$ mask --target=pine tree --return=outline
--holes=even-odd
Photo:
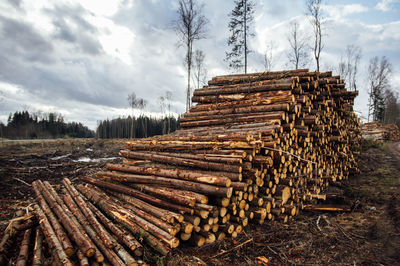
[[[229,68],[239,69],[244,67],[244,73],[247,73],[247,56],[250,52],[248,41],[249,37],[255,36],[254,35],[251,30],[251,25],[254,18],[253,16],[255,4],[250,0],[234,0],[235,6],[229,15],[230,21],[228,25],[231,35],[228,39],[228,44],[231,48],[231,52],[226,52],[226,61],[229,62]]]
[[[369,89],[369,99],[368,108],[369,106],[368,115],[368,122],[371,114],[374,121],[379,121],[383,122],[384,118],[385,104],[385,99],[384,94],[385,90],[390,87],[390,78],[392,71],[392,65],[384,55],[379,61],[379,57],[373,57],[370,61],[368,69]]]

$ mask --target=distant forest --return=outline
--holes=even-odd
[[[103,138],[139,138],[148,137],[156,135],[167,134],[176,130],[179,128],[179,119],[171,116],[160,118],[156,118],[144,116],[137,117],[125,117],[109,120],[100,121],[95,132],[81,123],[74,122],[66,123],[62,115],[55,113],[34,113],[32,114],[27,111],[17,111],[9,116],[6,125],[0,122],[0,137],[11,139],[32,139],[61,138],[65,137],[78,138],[90,138],[94,137]]]
[[[27,111],[18,111],[13,114],[10,114],[6,125],[0,122],[0,136],[5,138],[14,139],[36,139],[68,137],[77,138],[90,138],[95,136],[95,132],[91,130],[87,127],[80,123],[74,122],[68,123],[64,122],[64,118],[60,114],[54,113],[49,113],[31,114]]]
[[[159,135],[171,133],[179,128],[179,119],[172,116],[166,116],[162,118],[156,118],[144,116],[142,115],[137,118],[135,117],[126,117],[109,120],[104,120],[100,122],[97,128],[96,133],[96,137],[101,138],[137,138],[150,137],[155,135]]]

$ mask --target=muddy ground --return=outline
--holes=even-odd
[[[17,209],[27,206],[33,201],[34,193],[30,186],[33,181],[39,179],[43,181],[48,181],[54,184],[61,184],[61,180],[65,177],[75,180],[77,178],[97,172],[103,168],[107,162],[118,161],[118,153],[123,147],[125,140],[70,139],[59,139],[57,140],[40,140],[28,141],[0,142],[0,228],[2,232],[5,227],[8,220]]]
[[[165,257],[158,257],[150,252],[145,252],[145,259],[149,264],[190,265],[206,264],[211,265],[257,265],[257,257],[264,257],[264,261],[268,260],[270,265],[313,265],[320,264],[329,265],[400,265],[400,143],[373,144],[369,142],[364,144],[358,157],[360,172],[338,186],[330,188],[338,196],[335,203],[346,204],[353,210],[345,213],[303,212],[287,225],[276,222],[267,222],[263,225],[247,227],[244,233],[234,239],[229,239],[199,248],[188,247],[184,245]],[[46,180],[58,185],[63,177],[68,177],[74,180],[102,169],[106,162],[120,160],[114,158],[123,146],[124,140],[67,140],[12,143],[0,143],[0,228],[2,232],[15,210],[28,206],[33,200],[33,192],[28,184],[37,179]],[[101,160],[88,160],[93,159],[104,158]]]

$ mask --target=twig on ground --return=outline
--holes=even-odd
[[[338,225],[336,225],[343,234],[345,237],[354,242],[354,240],[345,233],[345,232],[340,225],[336,224]]]
[[[221,255],[231,252],[231,251],[236,249],[242,246],[243,246],[248,243],[254,240],[253,239],[254,238],[249,239],[242,243],[237,245],[234,247],[230,249],[217,254],[209,258],[212,259]]]
[[[267,244],[267,248],[271,251],[278,256],[282,263],[283,262],[285,264],[289,263],[293,265],[296,265],[296,263],[288,259],[288,257],[284,253],[279,251],[279,253],[275,251],[270,247]]]
[[[319,215],[317,220],[316,225],[320,232],[322,232],[321,227],[320,229],[319,224],[321,216]]]
[[[18,178],[14,177],[13,178],[13,179],[18,181],[28,186],[30,186],[32,185]]]

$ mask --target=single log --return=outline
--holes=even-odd
[[[206,107],[208,110],[216,110],[221,106],[229,106],[235,103],[240,107],[249,106],[251,102],[253,105],[257,103],[268,104],[273,104],[281,102],[288,101],[294,102],[295,100],[292,94],[294,91],[283,90],[285,91],[272,91],[260,93],[251,93],[229,94],[224,95],[204,96],[193,96],[192,99],[193,102],[202,103],[197,105],[190,108],[189,114],[192,112],[196,112],[204,110]],[[212,109],[211,105],[217,107],[216,109]]]
[[[166,163],[171,164],[184,166],[189,167],[195,167],[200,169],[211,170],[224,171],[236,173],[241,173],[241,167],[234,165],[229,165],[218,163],[201,161],[199,160],[188,159],[163,155],[152,154],[141,152],[123,150],[119,152],[120,156],[133,159],[147,159],[156,162]],[[131,149],[137,149],[140,143],[136,144],[132,144],[128,142],[127,146]],[[248,148],[252,148],[247,142],[245,145]],[[189,143],[189,150],[191,146]]]
[[[80,266],[90,266],[88,258],[85,256],[84,255],[80,250],[77,250],[77,255],[79,262]]]
[[[218,176],[209,175],[205,175],[200,172],[175,168],[174,169],[157,167],[130,166],[118,164],[107,164],[106,166],[107,170],[124,172],[138,174],[159,176],[168,177],[196,182],[229,187],[231,182],[229,178]]]
[[[187,121],[204,120],[203,117],[209,117],[208,119],[218,116],[222,115],[230,117],[226,115],[238,114],[249,113],[264,112],[287,111],[289,111],[289,103],[279,103],[281,104],[263,105],[239,107],[236,106],[231,109],[226,109],[210,111],[204,111],[185,113],[183,121]],[[194,119],[188,119],[192,117]]]
[[[71,266],[73,265],[69,259],[57,237],[47,218],[42,209],[40,209],[39,205],[35,204],[34,206],[35,214],[39,221],[39,223],[44,234],[46,238],[46,241],[54,252],[54,253],[57,257],[58,261],[60,261],[63,265],[67,265]]]
[[[124,265],[128,265],[135,266],[140,264],[131,256],[131,254],[124,249],[121,245],[117,243],[116,247],[114,247],[114,250],[117,255],[118,253],[119,258],[121,258],[124,263]]]
[[[237,181],[241,180],[241,175],[240,173],[236,173],[210,170],[211,171],[197,169],[195,170],[178,168],[181,170],[188,170],[188,171],[197,173],[201,176],[211,176],[209,177],[216,176],[221,177],[228,178],[232,181]],[[172,166],[148,161],[144,164],[138,165],[145,168],[156,168],[167,169],[171,170],[176,168],[176,166]],[[232,156],[230,155],[223,155],[218,153],[216,153],[221,151],[224,152],[227,150],[201,150],[197,151],[191,151],[194,153],[205,154],[205,153],[209,156]],[[138,166],[136,164],[132,164],[131,161],[135,161],[136,160],[124,158],[122,162],[123,165],[136,166]]]
[[[17,230],[18,231],[24,231],[28,229],[32,229],[38,225],[36,220],[32,220],[30,219],[25,222],[21,224],[13,225],[13,229]]]
[[[250,91],[253,92],[258,92],[274,90],[290,90],[294,88],[296,83],[292,82],[287,82],[289,83],[278,84],[254,85],[249,85],[237,87],[231,87],[223,88],[211,89],[195,90],[193,94],[195,96],[204,96],[213,95],[226,94],[245,93]]]
[[[230,157],[226,156],[222,157],[218,156],[211,156],[203,154],[182,153],[182,152],[177,153],[167,152],[148,151],[149,154],[153,154],[160,155],[190,159],[205,161],[220,163],[231,164],[229,165],[237,164],[241,164],[243,161],[243,159],[236,156]],[[240,136],[236,136],[224,135],[218,134],[216,137],[218,141],[224,141],[224,137],[228,141],[240,141],[244,142],[249,141],[254,141],[259,134],[251,135],[253,134],[240,134]],[[174,140],[178,140],[175,137]]]
[[[182,194],[184,193],[179,193],[179,190],[173,189],[175,190],[169,190],[162,187],[155,187],[147,185],[141,184],[136,184],[134,183],[129,186],[137,189],[143,192],[164,198],[184,206],[192,207],[195,206],[196,200],[194,197],[189,196]]]
[[[181,225],[181,231],[185,233],[186,234],[191,234],[191,233],[193,230],[193,224],[186,222],[182,222]]]
[[[184,214],[184,220],[190,223],[194,226],[198,226],[199,225],[201,220],[200,217],[187,214]]]
[[[316,205],[308,204],[303,207],[303,210],[310,211],[323,211],[340,212],[349,212],[351,211],[351,207],[343,205]]]
[[[100,172],[95,175],[98,177],[116,181],[125,182],[135,183],[154,184],[169,186],[179,189],[192,191],[208,195],[215,195],[227,197],[231,197],[233,189],[225,187],[221,187],[200,183],[168,178],[153,176],[146,176],[130,174],[126,174],[118,172],[112,172],[109,171],[105,172]]]
[[[18,257],[17,256],[16,266],[24,266],[27,264],[29,253],[29,246],[31,235],[32,230],[30,229],[29,229],[25,231],[23,239],[20,246],[20,251]]]
[[[32,265],[35,266],[39,266],[43,265],[43,234],[40,228],[41,227],[37,227],[35,231],[35,236],[33,254]]]
[[[192,232],[191,238],[189,239],[189,243],[190,242],[194,245],[198,247],[199,247],[203,246],[206,240],[203,236],[196,233]]]
[[[158,136],[160,137],[155,136],[154,139],[161,140],[190,141],[198,142],[203,141],[249,141],[253,139],[253,138],[252,134],[246,134],[245,132],[227,133],[216,134],[208,135],[199,135],[195,133],[197,132],[194,132],[183,135],[174,134]],[[185,153],[184,156],[189,156],[194,154],[191,154]],[[212,160],[211,158],[207,158],[205,159]],[[230,160],[234,162],[236,161],[234,160]]]
[[[276,112],[278,113],[266,114],[263,113],[255,115],[254,114],[242,116],[234,117],[230,117],[226,118],[222,116],[221,117],[215,116],[211,117],[212,119],[206,117],[202,120],[192,121],[185,122],[183,120],[180,124],[182,128],[198,127],[216,125],[221,125],[235,123],[247,123],[262,122],[268,119],[270,122],[281,123],[279,122],[286,119],[285,112]],[[221,144],[222,147],[241,148],[247,149],[252,147],[247,144],[239,142],[233,142],[231,143]],[[130,145],[129,148],[133,148]]]
[[[245,83],[264,80],[276,79],[280,79],[293,77],[296,81],[300,79],[298,77],[306,76],[310,76],[314,73],[309,72],[308,69],[298,69],[294,70],[285,70],[281,71],[267,72],[247,74],[240,74],[224,75],[213,77],[211,81],[208,82],[209,85],[221,85],[230,84]]]
[[[189,234],[187,234],[183,232],[181,232],[180,237],[181,240],[184,241],[188,241],[191,237],[191,233]]]

